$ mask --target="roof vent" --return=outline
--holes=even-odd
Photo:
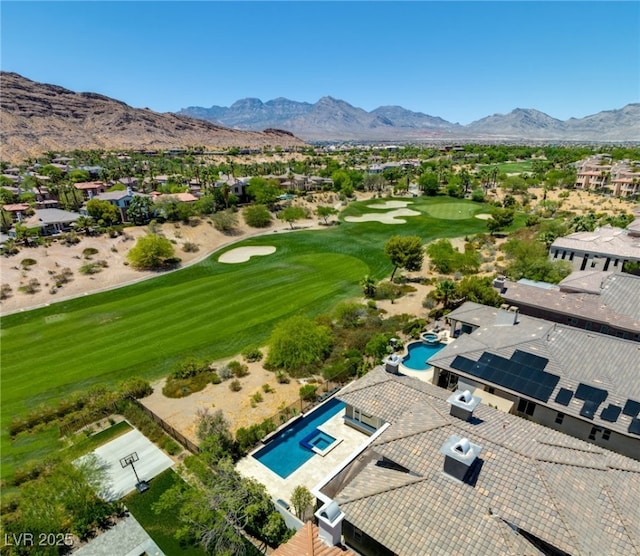
[[[395,374],[399,374],[399,369],[400,359],[397,354],[392,354],[383,359],[383,362],[385,366],[385,370],[390,373]]]
[[[342,522],[345,516],[335,501],[332,501],[323,505],[315,514],[318,520],[319,536],[324,542],[330,546],[336,546],[341,544],[342,536]]]
[[[475,409],[482,399],[476,396],[473,396],[469,390],[461,390],[459,389],[452,394],[446,401],[451,405],[450,411],[450,415],[466,421],[470,420]]]
[[[440,450],[440,453],[444,454],[444,472],[450,476],[460,481],[464,482],[483,447],[472,443],[466,438],[452,435],[445,443]]]

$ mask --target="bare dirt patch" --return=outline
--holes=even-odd
[[[216,385],[210,384],[203,390],[182,398],[167,398],[161,393],[166,379],[153,384],[154,391],[152,395],[140,400],[148,408],[191,440],[197,443],[196,432],[197,411],[206,409],[211,412],[221,410],[230,423],[232,432],[241,427],[248,427],[276,414],[280,407],[289,405],[299,400],[299,391],[301,384],[293,378],[288,385],[278,383],[273,372],[265,370],[260,362],[247,363],[250,374],[239,379],[242,389],[234,393],[229,389],[230,380],[224,381]],[[259,391],[263,399],[252,407],[251,396]],[[268,383],[272,392],[266,394],[261,387]],[[213,364],[220,369],[228,360]]]

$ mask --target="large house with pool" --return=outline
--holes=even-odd
[[[509,412],[640,461],[640,347],[637,342],[581,329],[520,314],[516,308],[500,309],[467,302],[447,316],[454,334],[460,334],[457,339],[428,360],[434,368],[433,384],[451,390],[459,388],[480,395],[486,391],[510,404]]]
[[[363,556],[399,556],[468,554],[551,555],[635,554],[640,544],[640,505],[637,498],[640,481],[640,462],[522,418],[479,403],[479,399],[468,392],[453,392],[411,377],[393,374],[379,367],[339,392],[350,420],[360,420],[371,429],[370,441],[321,481],[314,490],[320,507],[316,512],[320,538],[329,545],[345,544]]]

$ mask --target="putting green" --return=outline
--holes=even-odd
[[[427,206],[425,210],[431,216],[435,218],[447,220],[462,220],[471,218],[483,207],[471,205],[467,202],[447,202],[449,203],[444,203]]]

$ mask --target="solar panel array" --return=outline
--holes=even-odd
[[[560,379],[558,375],[548,373],[543,370],[549,360],[517,349],[509,359],[485,351],[476,362],[464,356],[457,356],[450,365],[455,369],[459,370],[488,382],[502,386],[506,388],[523,394],[531,398],[547,402]]]
[[[560,388],[560,389],[555,399],[556,402],[567,407],[573,396],[573,391],[565,388]]]
[[[600,417],[604,420],[610,422],[616,422],[622,410],[622,408],[613,404],[609,404],[607,408],[606,408],[601,412]]]

